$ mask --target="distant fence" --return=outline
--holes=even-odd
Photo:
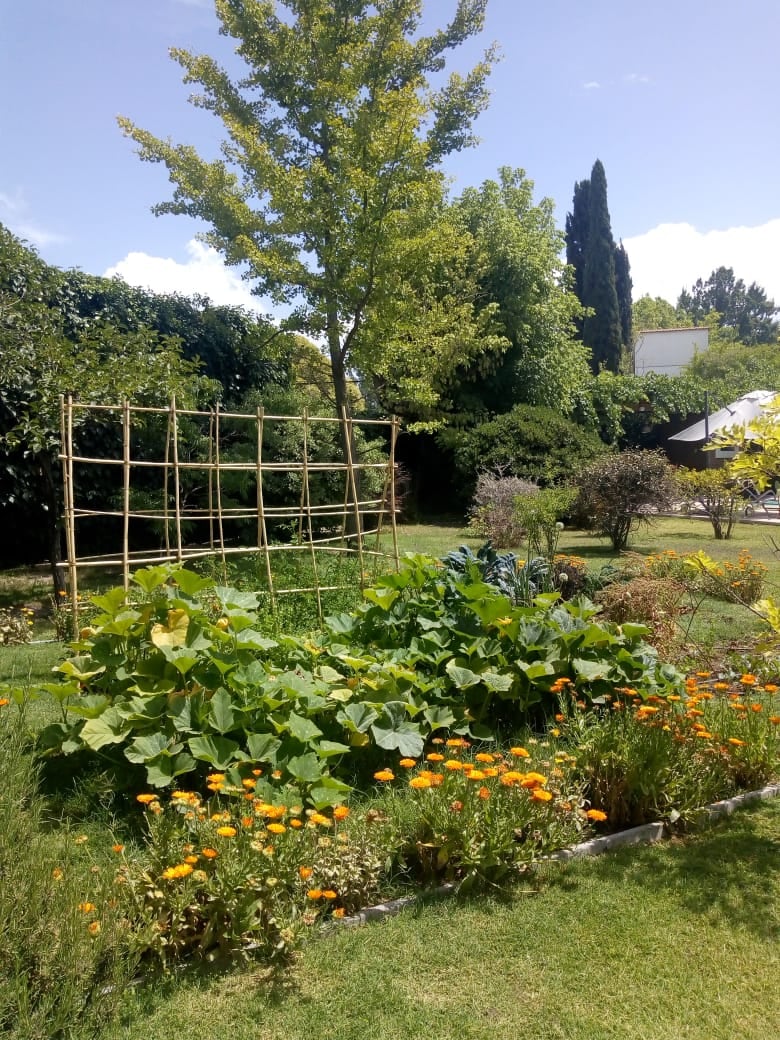
[[[277,595],[295,592],[313,593],[322,615],[321,592],[356,586],[320,583],[319,553],[350,554],[358,559],[362,588],[367,558],[398,558],[396,519],[395,450],[400,421],[325,417],[267,415],[261,407],[253,414],[181,409],[173,398],[167,408],[140,406],[124,401],[119,405],[85,404],[64,396],[61,400],[61,435],[65,525],[71,611],[76,625],[79,597],[79,572],[89,568],[121,567],[124,586],[128,588],[132,568],[169,562],[184,563],[213,556],[222,562],[224,573],[229,555],[256,553],[262,559],[268,594],[274,606]],[[310,556],[312,584],[296,588],[281,587],[274,579],[271,557],[278,552],[304,552]],[[79,556],[81,526],[99,519],[107,529],[102,535],[118,548],[103,554]],[[275,437],[283,445],[295,445],[295,458],[284,459],[263,457],[266,438]],[[323,458],[317,435],[327,427],[325,442],[332,445],[334,424],[340,427],[341,458]],[[81,428],[91,419],[93,431],[87,454],[76,453],[74,430]],[[370,435],[382,436],[382,450],[366,448]],[[279,504],[280,482],[295,499]],[[390,537],[392,550],[382,552],[382,536]],[[282,530],[284,541],[273,536]]]

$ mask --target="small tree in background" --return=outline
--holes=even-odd
[[[588,525],[610,540],[615,551],[626,549],[631,532],[641,524],[651,522],[656,512],[670,507],[675,497],[676,487],[672,468],[662,453],[647,451],[625,451],[620,454],[595,460],[581,471],[576,482],[579,490],[575,507],[577,514],[584,518]]]
[[[696,502],[704,510],[712,525],[715,538],[719,540],[729,539],[742,502],[739,486],[725,469],[694,470],[682,469],[676,473],[677,484],[686,508],[690,509]]]

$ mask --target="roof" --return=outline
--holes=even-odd
[[[736,426],[743,426],[747,429],[750,422],[762,415],[767,406],[778,396],[778,391],[756,390],[744,395],[734,402],[711,414],[707,420],[703,419],[669,438],[673,441],[694,442],[704,442],[707,436],[718,430]]]

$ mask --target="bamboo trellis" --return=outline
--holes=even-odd
[[[253,414],[178,408],[174,397],[167,408],[134,405],[126,400],[117,405],[80,403],[68,396],[60,399],[65,528],[69,593],[74,629],[79,613],[79,572],[89,568],[121,567],[124,588],[128,589],[132,568],[163,563],[182,563],[216,556],[225,576],[229,555],[260,553],[272,607],[280,594],[313,593],[322,616],[322,592],[354,587],[354,581],[347,585],[321,584],[317,553],[350,554],[358,557],[361,589],[365,580],[366,559],[387,558],[398,562],[395,485],[395,450],[400,421],[326,417],[267,415],[261,407]],[[73,433],[84,412],[121,425],[121,457],[77,455]],[[80,557],[78,529],[83,521],[100,517],[121,521],[121,548],[111,553]],[[79,505],[79,490],[90,487],[89,467],[121,467],[121,486],[112,507]],[[281,587],[273,578],[272,554],[295,551],[310,554],[313,585],[296,588]],[[264,456],[264,435],[277,424],[280,429],[293,422],[300,426],[301,449],[299,458],[268,462]],[[164,445],[159,458],[134,454],[132,434],[142,415],[165,417]],[[345,458],[325,461],[312,457],[311,436],[318,424],[341,424]],[[133,502],[133,471],[161,470],[159,505],[136,507]],[[267,479],[273,475],[297,475],[301,490],[296,504],[268,505]],[[254,456],[237,460],[225,455],[226,429],[256,426]],[[385,437],[390,447],[383,461],[363,461],[352,454],[356,430]],[[256,482],[254,504],[226,505],[223,484],[228,475],[244,474]],[[343,475],[344,494],[335,502],[312,502],[311,478],[318,474]],[[207,428],[205,451],[197,458],[182,452],[181,424],[183,420]],[[131,549],[131,524],[145,520],[159,530],[158,545]],[[235,544],[225,531],[234,521],[253,521],[254,544]],[[190,503],[183,491],[184,479],[205,478],[205,503]],[[273,542],[269,533],[271,525],[286,524],[293,540]],[[361,488],[369,483],[382,490],[361,498]],[[206,526],[206,534],[188,538],[189,532]],[[389,535],[391,550],[383,551],[383,535]],[[324,521],[330,533],[320,533],[316,526]],[[374,480],[360,479],[373,473]],[[105,436],[108,446],[116,442]]]

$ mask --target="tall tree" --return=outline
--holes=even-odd
[[[621,240],[615,251],[615,282],[619,311],[622,341],[625,350],[630,350],[633,344],[632,282],[628,255]]]
[[[567,262],[574,268],[574,286],[580,302],[587,310],[581,329],[583,341],[591,350],[591,367],[595,373],[604,368],[615,373],[619,368],[624,346],[629,347],[631,338],[631,284],[629,259],[623,246],[616,247],[612,233],[607,200],[607,185],[603,164],[596,159],[589,179],[575,184],[572,212],[567,215],[566,226]]]
[[[396,295],[398,260],[439,262],[442,250],[453,246],[453,235],[432,233],[440,214],[445,182],[438,165],[443,157],[472,143],[471,123],[486,105],[491,52],[465,76],[454,73],[438,88],[429,79],[444,69],[446,53],[482,30],[487,0],[458,0],[450,26],[429,36],[419,34],[422,0],[215,0],[222,33],[237,41],[236,52],[246,65],[246,76],[235,81],[212,58],[177,49],[171,53],[184,69],[186,82],[199,84],[204,92],[191,100],[219,117],[228,133],[221,160],[206,162],[192,147],[171,144],[121,118],[120,126],[139,145],[142,159],[165,164],[174,187],[173,199],[156,207],[158,213],[179,213],[205,220],[212,228],[203,238],[223,253],[229,264],[246,265],[259,293],[297,305],[297,329],[327,340],[337,406],[349,411],[348,372],[351,367],[370,372],[381,343],[365,331],[368,317],[400,302]],[[404,316],[417,371],[424,371],[436,346],[450,352],[453,339],[423,334],[430,323],[438,333],[443,314],[436,308],[410,308]],[[459,312],[452,320],[461,326],[461,349],[478,351],[478,337],[468,337],[468,315]]]
[[[719,326],[732,331],[734,338],[749,345],[772,343],[777,340],[780,327],[775,317],[780,311],[773,301],[767,297],[766,291],[755,282],[746,287],[743,279],[736,279],[733,268],[719,267],[713,271],[705,281],[699,278],[690,291],[683,290],[678,299],[678,306],[697,324],[704,323],[708,315],[717,311]]]
[[[693,322],[688,314],[680,310],[666,300],[661,297],[652,298],[647,294],[633,303],[633,327],[641,331],[687,327],[693,326]]]
[[[619,369],[622,353],[622,339],[615,270],[615,244],[612,234],[607,199],[607,184],[603,164],[596,159],[590,177],[588,230],[584,259],[581,303],[589,310],[583,325],[583,341],[592,351],[592,368],[596,371],[602,368],[615,372]]]

